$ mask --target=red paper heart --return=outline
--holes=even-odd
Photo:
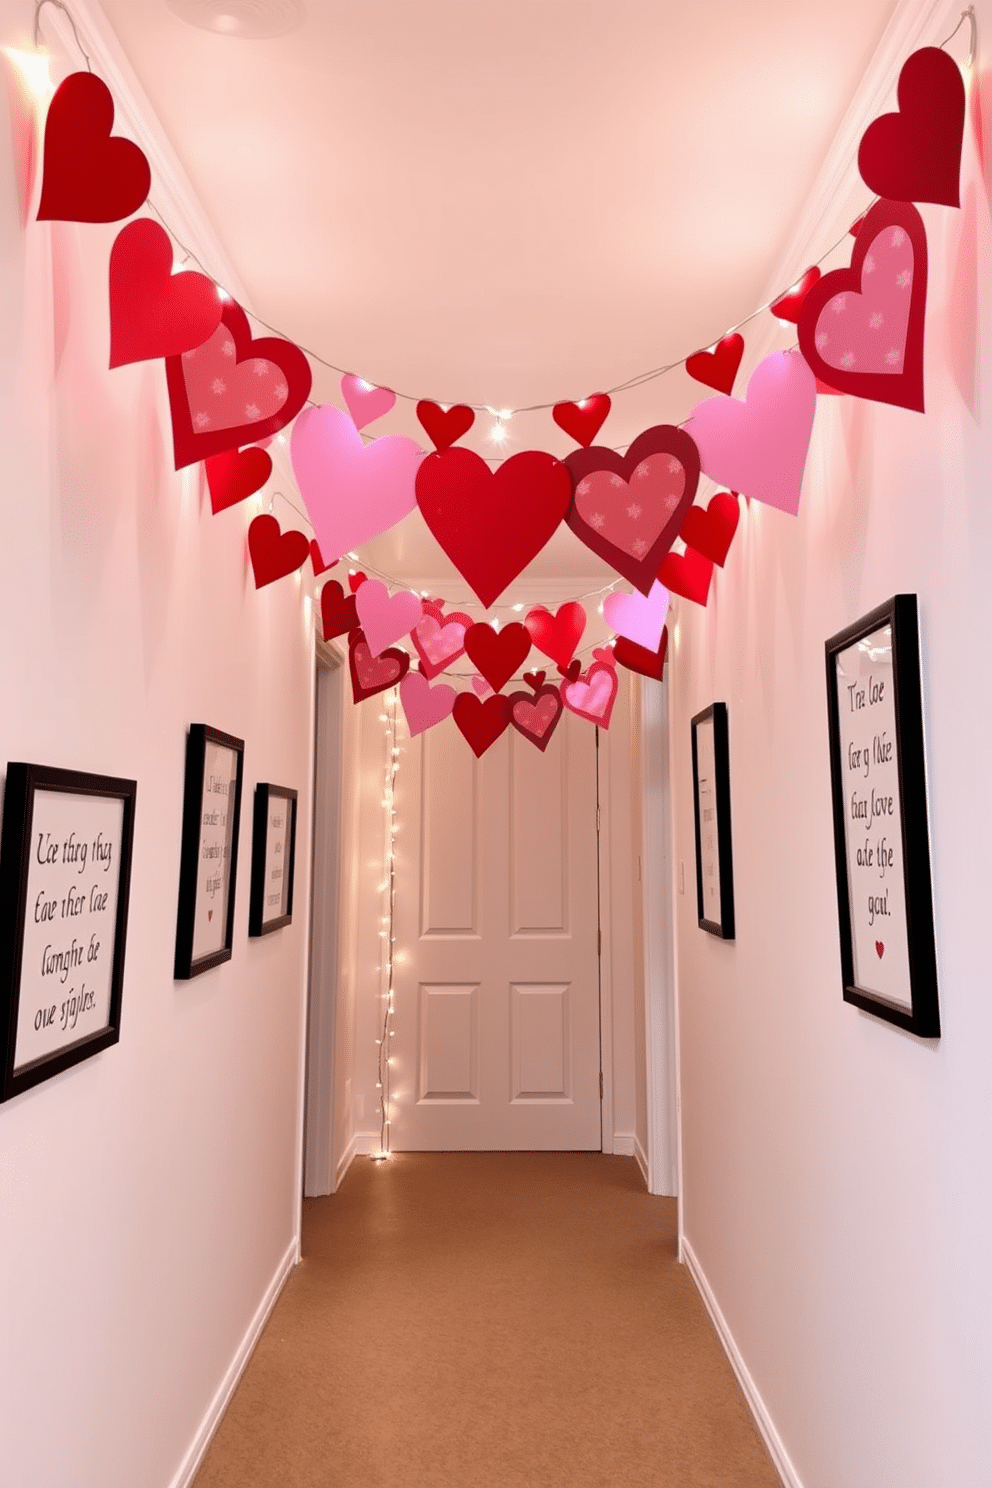
[[[507,699],[512,726],[543,752],[547,747],[562,715],[564,706],[558,688],[550,685],[535,688],[534,696],[522,691],[511,694]]]
[[[509,700],[500,693],[495,693],[483,701],[473,693],[460,692],[455,700],[452,715],[457,726],[472,748],[477,757],[481,757],[510,724]]]
[[[583,399],[577,403],[563,402],[554,406],[552,413],[554,421],[581,446],[588,447],[595,438],[610,412],[611,400],[607,394],[596,394]]]
[[[672,553],[666,555],[658,575],[661,583],[671,592],[682,596],[702,606],[706,605],[714,566],[712,561],[688,546],[683,555]]]
[[[712,349],[696,352],[685,361],[686,372],[694,379],[723,393],[731,394],[745,348],[744,338],[738,333],[732,333],[723,337]]]
[[[959,178],[965,114],[965,88],[960,69],[949,54],[934,46],[913,52],[902,67],[897,88],[898,112],[881,116],[868,126],[859,146],[858,166],[865,183],[879,197],[904,202],[928,202],[958,207],[960,203]]]
[[[277,518],[265,513],[252,520],[248,532],[248,545],[257,589],[293,572],[302,566],[309,554],[309,540],[303,533],[296,531],[281,532]]]
[[[465,651],[476,668],[489,683],[494,692],[499,692],[526,658],[531,648],[531,635],[524,625],[514,622],[497,631],[487,623],[471,625],[465,633]]]
[[[366,580],[366,574],[361,571],[350,570],[348,576],[349,587],[352,594],[356,593],[358,589]]]
[[[614,668],[595,661],[586,673],[573,681],[563,683],[560,690],[564,705],[579,716],[608,729],[619,685],[617,672]]]
[[[649,593],[662,557],[669,549],[694,498],[699,474],[699,453],[693,440],[682,430],[665,424],[645,430],[633,442],[624,456],[601,446],[571,453],[565,460],[575,489],[565,520],[582,542],[644,593]]]
[[[110,137],[114,119],[114,100],[105,83],[91,72],[78,72],[67,76],[57,89],[49,105],[45,130],[43,182],[37,219],[112,223],[136,212],[148,195],[151,179],[148,161],[140,148],[129,140]]]
[[[179,356],[169,356],[165,362],[173,429],[176,469],[242,444],[253,443],[276,432],[293,419],[305,403],[311,388],[311,371],[306,357],[292,342],[276,337],[252,338],[247,317],[238,305],[230,301],[223,303],[220,326],[204,344]]]
[[[416,412],[419,420],[438,451],[446,450],[471,428],[475,420],[474,410],[466,405],[458,405],[445,409],[433,402],[422,399],[417,405]]]
[[[171,240],[163,228],[149,218],[135,220],[121,229],[111,249],[109,265],[110,335],[110,367],[180,354],[203,344],[218,328],[223,306],[215,284],[205,275],[190,271],[173,274],[173,252]]]
[[[568,665],[578,645],[586,625],[586,614],[582,604],[573,601],[562,605],[553,616],[544,606],[532,608],[525,617],[524,623],[534,645],[560,667]]]
[[[398,648],[387,648],[380,655],[373,657],[363,631],[359,628],[349,634],[349,663],[354,703],[358,702],[388,689],[399,683],[409,670],[410,660],[409,654]]]
[[[342,585],[336,580],[326,581],[321,591],[321,610],[323,639],[326,642],[339,635],[349,633],[359,627],[355,598],[352,594],[345,596]]]
[[[614,645],[615,660],[627,669],[658,680],[663,677],[667,654],[668,638],[667,626],[665,625],[657,652],[652,651],[619,635]]]
[[[310,544],[311,563],[315,577],[336,566],[340,559],[336,558],[328,562],[324,560],[318,541],[315,537]]]
[[[614,650],[612,645],[600,647],[594,647],[592,653],[593,659],[609,666],[615,666]]]
[[[473,622],[467,614],[456,611],[444,616],[439,606],[424,601],[424,616],[411,633],[411,639],[420,659],[420,669],[425,677],[431,680],[444,671],[449,664],[465,652],[465,635]]]
[[[739,506],[736,494],[728,492],[720,492],[713,496],[705,509],[694,505],[687,514],[679,535],[686,545],[721,567],[724,563],[739,520]]]
[[[480,456],[461,447],[426,456],[416,475],[416,499],[429,529],[487,609],[546,544],[565,515],[571,494],[569,473],[565,465],[544,452],[528,451],[513,455],[493,472]]]
[[[924,327],[927,281],[927,245],[923,221],[914,205],[882,200],[870,209],[853,244],[850,268],[837,270],[825,275],[808,296],[799,319],[798,333],[801,352],[816,376],[841,392],[920,411],[924,411]]]
[[[575,658],[565,667],[558,666],[558,671],[560,676],[569,681],[577,679],[581,672],[581,661],[577,658]]]
[[[272,459],[265,450],[249,448],[242,451],[231,450],[208,458],[204,461],[213,514],[217,513],[244,500],[264,486],[272,472]]]
[[[876,940],[875,945],[876,952],[880,960],[883,956],[885,947],[883,942]]]
[[[524,672],[523,677],[524,682],[536,692],[543,686],[546,676],[546,670]]]
[[[821,272],[818,267],[814,266],[807,270],[798,282],[770,306],[771,313],[781,320],[796,323],[803,304],[812,287],[820,280]]]

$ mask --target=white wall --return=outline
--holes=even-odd
[[[677,901],[685,1239],[771,1424],[803,1488],[987,1488],[992,1481],[992,1176],[989,1107],[992,1005],[988,931],[988,843],[992,838],[990,645],[992,641],[992,342],[989,178],[982,182],[971,124],[965,146],[963,209],[923,208],[930,248],[925,415],[841,398],[820,399],[799,519],[751,504],[706,611],[681,605],[671,670],[675,857],[685,863],[686,892]],[[823,652],[824,639],[902,590],[919,595],[934,899],[943,1036],[923,1042],[847,1005],[841,995]],[[696,928],[689,718],[719,698],[728,702],[737,941],[726,945]],[[793,269],[840,236],[867,198],[851,169],[799,246]],[[981,0],[978,9],[987,86],[992,3]],[[939,40],[958,18],[956,5],[946,27],[933,6],[921,43]]]
[[[5,91],[0,87],[0,501],[0,771],[12,758],[135,778],[138,788],[120,1044],[0,1107],[0,1480],[14,1488],[158,1488],[173,1481],[267,1291],[295,1254],[299,1207],[300,1086],[309,866],[312,646],[308,611],[295,578],[256,592],[245,558],[246,506],[213,517],[199,470],[174,474],[163,368],[154,364],[108,372],[107,262],[115,227],[24,224],[17,181],[25,159],[11,143]],[[229,963],[185,984],[172,980],[186,728],[203,720],[246,739],[234,955]],[[296,914],[292,927],[252,943],[247,937],[252,792],[261,779],[300,789]],[[0,42],[16,44],[30,37],[33,6],[25,2],[0,11]]]

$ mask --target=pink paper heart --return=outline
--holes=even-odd
[[[776,351],[764,359],[750,376],[744,402],[721,394],[695,406],[685,428],[698,445],[702,470],[718,483],[794,515],[798,512],[805,463],[816,405],[816,379],[800,354]]]
[[[606,621],[616,633],[651,651],[657,651],[669,606],[669,595],[667,589],[656,579],[647,597],[638,593],[630,594],[621,591],[609,594],[604,601],[603,611]]]
[[[291,438],[291,458],[296,478],[323,552],[339,554],[356,549],[406,516],[416,506],[415,477],[423,456],[414,440],[401,436],[384,436],[365,445],[349,415],[332,404],[304,410],[296,419]]]
[[[606,666],[616,666],[616,658],[613,646],[594,647],[592,654],[594,660],[601,662]]]
[[[425,677],[415,672],[409,672],[400,684],[400,698],[411,736],[415,736],[441,722],[451,714],[457,693],[455,688],[442,683],[431,687]]]
[[[383,416],[392,409],[396,401],[396,394],[389,389],[377,387],[351,374],[347,374],[341,378],[341,390],[356,429],[360,430],[370,423]]]
[[[486,679],[477,675],[472,677],[472,685],[474,690],[479,697],[484,697],[493,690],[492,689]]]
[[[595,662],[584,676],[562,687],[562,698],[569,710],[604,727],[608,727],[619,684],[617,674],[614,667]]]
[[[424,602],[424,616],[412,631],[411,639],[420,657],[423,673],[428,678],[433,678],[443,671],[448,664],[464,652],[465,632],[473,622],[468,615],[458,612],[443,616],[436,606]]]
[[[409,591],[402,591],[391,595],[385,583],[377,580],[367,580],[356,590],[355,599],[359,621],[373,656],[378,656],[390,645],[409,634],[422,618],[423,609],[420,597]]]

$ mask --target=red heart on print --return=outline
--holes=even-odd
[[[355,597],[351,594],[345,596],[342,585],[336,580],[326,581],[321,591],[321,610],[323,639],[326,642],[339,635],[349,633],[358,627],[358,621]]]
[[[465,652],[465,634],[473,622],[469,616],[461,612],[452,612],[445,616],[436,605],[424,603],[424,616],[411,633],[411,639],[420,659],[420,667],[425,677],[432,679],[444,671],[449,664]]]
[[[553,616],[544,606],[535,607],[528,612],[523,622],[530,635],[533,644],[560,667],[567,667],[578,645],[586,625],[586,612],[578,601],[562,604]]]
[[[198,347],[215,332],[220,323],[223,305],[214,282],[204,274],[188,271],[173,273],[173,251],[171,239],[159,224],[146,218],[133,221],[120,230],[112,247],[109,262],[110,368],[150,359],[165,358]]]
[[[603,446],[574,452],[565,459],[575,490],[565,521],[582,542],[644,593],[649,593],[663,555],[669,549],[694,498],[699,475],[699,452],[689,435],[672,425],[659,425],[640,433],[623,456]]]
[[[867,399],[924,412],[924,326],[927,280],[927,244],[923,222],[916,208],[908,203],[881,200],[869,210],[853,243],[850,268],[827,273],[808,295],[800,316],[798,330],[801,353],[817,377],[834,388]]]
[[[167,357],[165,363],[173,430],[176,469],[242,444],[256,442],[290,423],[305,403],[311,388],[311,371],[306,356],[292,343],[276,336],[253,339],[245,312],[231,300],[223,303],[220,326],[202,345],[181,355]]]
[[[455,700],[452,715],[457,726],[470,745],[477,757],[481,757],[510,724],[509,700],[498,692],[483,701],[473,693],[460,692]]]
[[[667,626],[664,626],[658,651],[652,651],[619,635],[614,645],[615,660],[627,669],[658,680],[663,677],[667,654],[668,638]]]
[[[814,266],[807,270],[800,280],[770,306],[771,313],[781,320],[796,323],[803,304],[809,292],[820,279],[822,273],[818,267]]]
[[[858,167],[863,179],[876,196],[903,202],[928,202],[956,207],[960,206],[959,181],[966,103],[963,77],[952,57],[938,47],[925,47],[913,53],[902,67],[897,88],[898,112],[883,115],[868,126],[859,146]]]
[[[551,685],[537,687],[533,696],[523,691],[513,693],[507,698],[512,726],[544,752],[562,716],[563,704],[558,688]]]
[[[618,676],[614,667],[595,662],[588,671],[574,681],[564,683],[560,690],[564,705],[577,715],[608,729],[619,684]]]
[[[328,562],[324,560],[318,541],[315,537],[310,544],[310,553],[313,572],[315,577],[336,566],[340,559],[336,558]]]
[[[147,198],[151,182],[150,167],[142,150],[130,140],[111,137],[115,108],[110,90],[102,80],[90,72],[77,72],[66,77],[56,90],[49,105],[45,131],[43,181],[37,219],[88,222],[112,222],[132,215]]]
[[[576,403],[565,402],[555,405],[552,411],[553,420],[581,446],[588,447],[599,432],[611,409],[611,398],[605,394],[597,394],[585,398]]]
[[[713,561],[688,546],[683,554],[668,553],[665,558],[659,572],[659,581],[672,593],[678,594],[702,606],[706,606],[713,569]]]
[[[696,352],[685,361],[686,372],[696,380],[721,392],[730,395],[745,349],[744,338],[738,333],[731,333],[723,337],[712,349]]]
[[[248,530],[248,545],[256,586],[260,588],[299,569],[309,555],[309,540],[303,533],[296,531],[281,532],[279,523],[273,515],[263,514],[253,519]]]
[[[427,400],[422,400],[417,404],[416,411],[418,419],[439,452],[447,449],[471,428],[475,420],[474,410],[466,405],[456,405],[446,409],[435,403]]]
[[[204,461],[213,514],[217,513],[242,501],[262,488],[270,477],[272,470],[272,460],[266,451],[254,447],[243,450],[230,450],[208,458]]]
[[[536,692],[539,691],[545,682],[546,674],[546,670],[540,670],[536,671],[528,671],[523,674],[523,681]]]
[[[350,570],[348,576],[349,587],[352,593],[356,593],[358,589],[366,580],[365,572]]]
[[[679,535],[686,545],[722,567],[724,563],[739,522],[739,503],[735,493],[720,492],[713,496],[705,509],[699,506],[692,506],[687,514]]]
[[[497,631],[487,623],[472,624],[465,633],[464,646],[470,659],[495,692],[499,692],[526,658],[531,648],[531,636],[525,625],[514,622]]]
[[[460,447],[425,456],[416,475],[416,499],[426,523],[452,562],[487,609],[546,544],[566,514],[571,494],[571,482],[567,466],[545,452],[527,451],[513,455],[494,471],[475,453]]]
[[[876,940],[875,945],[876,952],[880,960],[883,956],[885,947],[883,942]]]
[[[351,631],[349,638],[349,665],[352,683],[353,699],[355,703],[386,690],[400,682],[409,670],[410,658],[407,652],[397,648],[389,648],[374,658],[361,628]]]
[[[208,921],[212,920],[213,909],[211,908],[212,909],[208,909]]]

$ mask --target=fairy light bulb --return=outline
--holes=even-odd
[[[42,48],[32,52],[10,47],[2,47],[3,53],[15,66],[30,94],[38,101],[47,105],[54,93],[55,89],[49,71],[49,61],[47,51]]]

